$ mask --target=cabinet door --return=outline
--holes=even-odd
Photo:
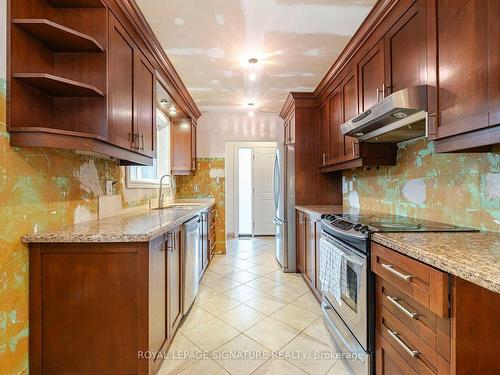
[[[155,98],[155,69],[138,49],[136,49],[135,56],[134,79],[134,122],[135,120],[134,132],[137,144],[135,145],[139,153],[155,158],[156,144],[156,127]]]
[[[163,359],[161,352],[168,340],[169,336],[169,331],[167,325],[167,298],[166,258],[164,238],[161,237],[151,241],[149,249],[149,330],[150,350],[159,354],[154,359],[155,367],[157,362],[161,363]]]
[[[496,0],[489,0],[488,23],[489,31],[488,29],[489,57],[489,70],[488,74],[489,88],[490,120],[489,125],[495,125],[500,124],[500,24],[499,20],[500,16],[500,1]]]
[[[437,139],[489,126],[488,110],[488,2],[483,0],[437,0],[439,82],[438,99],[439,112],[437,132]],[[497,38],[496,43],[500,43]]]
[[[193,172],[196,171],[196,167],[197,163],[196,159],[197,155],[197,126],[193,123],[192,122],[191,135],[191,169]]]
[[[190,174],[192,167],[192,126],[189,119],[177,119],[172,122],[171,145],[171,168],[174,175]]]
[[[385,66],[386,94],[387,95],[402,89],[426,83],[426,39],[425,0],[417,0],[391,28],[385,37],[385,58],[384,62]]]
[[[376,375],[417,375],[417,373],[399,354],[382,336],[379,332],[376,332],[376,357],[375,361],[376,365]]]
[[[331,152],[330,148],[331,144],[330,133],[329,110],[329,101],[326,99],[320,107],[318,115],[319,140],[319,148],[320,166],[324,166],[328,165],[331,157]]]
[[[316,242],[315,240],[316,236],[316,232],[315,221],[310,218],[311,217],[306,217],[307,222],[306,225],[306,233],[305,266],[305,271],[304,273],[311,287],[314,288],[315,286],[315,279],[316,257]]]
[[[321,226],[321,221],[315,221],[315,231],[316,229],[315,243],[315,288],[318,296],[321,296],[322,292],[321,291],[321,285],[319,277],[320,269],[320,248]]]
[[[295,115],[292,115],[291,119],[290,117],[289,128],[289,143],[291,144],[295,144]]]
[[[347,76],[341,84],[342,102],[342,109],[343,117],[341,125],[354,117],[358,114],[357,89],[357,76],[354,71]],[[340,131],[340,135],[342,138],[343,147],[341,150],[341,159],[344,161],[355,159],[359,157],[357,139],[349,136],[343,136]]]
[[[133,140],[134,114],[134,52],[136,47],[132,39],[116,18],[110,12],[109,25],[109,37],[108,56],[109,60],[108,77],[109,113],[110,141],[114,144],[124,148],[131,149]]]
[[[166,245],[167,249],[167,258],[168,280],[167,284],[168,296],[168,334],[170,339],[173,337],[182,317],[182,281],[181,244],[181,230],[179,226],[173,231],[169,232]]]
[[[306,220],[306,216],[302,211],[297,211],[297,218],[296,222],[297,232],[296,236],[297,240],[296,247],[297,263],[297,267],[300,272],[305,273],[305,260],[306,238],[306,227],[307,223]]]
[[[341,133],[340,127],[343,123],[342,104],[341,88],[340,86],[334,90],[329,99],[329,107],[328,114],[329,118],[330,134],[330,159],[333,163],[337,163],[341,161],[343,153],[343,137]]]
[[[367,55],[358,63],[359,83],[359,108],[361,112],[366,110],[378,102],[383,99],[384,77],[384,47],[383,40],[369,51]]]

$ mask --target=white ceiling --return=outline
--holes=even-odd
[[[376,0],[136,0],[141,9],[201,111],[232,110],[248,109],[245,104],[253,101],[256,105],[254,111],[267,112],[278,112],[290,91],[313,91],[373,6]],[[250,57],[257,57],[260,63],[253,65],[247,63]],[[253,82],[250,78],[253,74],[256,78]]]

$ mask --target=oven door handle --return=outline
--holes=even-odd
[[[347,255],[346,250],[345,252],[342,248],[342,246],[337,245],[337,243],[333,241],[326,237],[324,237],[322,238],[330,244],[330,245],[335,246],[341,250],[343,254],[343,258],[361,267],[365,266],[364,265],[364,260],[359,260],[354,258],[354,257]],[[360,259],[364,259],[362,258],[360,257]]]

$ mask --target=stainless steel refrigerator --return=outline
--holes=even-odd
[[[282,267],[284,272],[296,272],[295,230],[295,154],[294,145],[283,145],[276,149],[273,180],[275,211],[274,221],[276,229],[276,258]]]

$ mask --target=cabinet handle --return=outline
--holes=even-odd
[[[174,252],[174,244],[175,238],[172,238],[172,232],[168,232],[167,235],[167,239],[166,244],[167,252]]]
[[[379,88],[378,89],[377,87],[376,92],[377,104],[380,100],[380,94],[382,90]]]
[[[411,281],[413,277],[413,275],[409,274],[404,274],[394,269],[394,265],[390,264],[383,264],[382,262],[381,266],[388,271],[399,278],[402,279],[406,281]]]
[[[140,150],[144,151],[144,136],[141,132],[140,136],[141,142],[141,146]]]
[[[324,166],[326,164],[326,160],[328,156],[328,154],[324,153],[322,155],[322,161]]]
[[[396,297],[386,296],[387,299],[395,306],[401,311],[412,319],[418,320],[418,314],[410,311],[400,304],[399,301],[400,299]]]
[[[415,358],[420,354],[417,350],[413,350],[406,345],[399,337],[399,333],[397,331],[393,331],[389,329],[387,329],[387,331],[392,338],[412,357]]]
[[[386,90],[385,83],[383,83],[382,86],[382,99],[384,99],[386,95]]]

